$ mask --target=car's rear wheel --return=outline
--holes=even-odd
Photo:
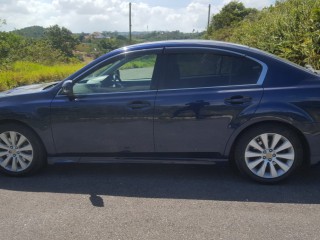
[[[283,180],[292,174],[301,164],[303,160],[303,154],[302,143],[296,134],[289,128],[282,126],[270,124],[262,125],[255,128],[252,128],[243,134],[237,142],[235,148],[235,160],[240,172],[259,182],[268,183],[274,183]]]
[[[0,126],[0,171],[6,174],[14,176],[23,176],[35,173],[37,171],[44,166],[46,161],[45,158],[46,155],[42,144],[38,138],[33,131],[28,128],[21,125],[13,124],[5,124]]]

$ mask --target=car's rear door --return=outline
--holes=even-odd
[[[51,104],[51,111],[52,131],[56,149],[58,154],[95,154],[116,153],[154,152],[153,129],[153,122],[154,104],[156,92],[153,86],[158,73],[159,59],[163,49],[154,49],[152,50],[129,53],[101,64],[81,78],[76,80],[74,87],[74,100],[63,94],[58,94]]]
[[[157,152],[187,153],[202,152],[214,152],[219,156],[223,154],[226,143],[234,129],[249,119],[255,111],[262,97],[263,89],[261,85],[266,74],[267,66],[261,62],[242,55],[221,50],[198,48],[194,49],[186,48],[166,48],[165,54],[166,58],[166,69],[165,76],[158,86],[159,90],[157,94],[155,105],[155,121],[154,125],[155,147]]]

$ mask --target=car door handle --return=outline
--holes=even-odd
[[[252,98],[250,97],[238,95],[234,96],[233,96],[229,98],[227,98],[223,101],[225,101],[225,103],[232,104],[241,104],[248,103],[252,101]]]
[[[128,104],[127,106],[132,109],[140,109],[147,108],[151,106],[150,102],[146,101],[142,101],[138,100],[137,101],[133,101],[129,103]]]

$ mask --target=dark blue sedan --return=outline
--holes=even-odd
[[[54,84],[40,84],[16,88],[0,94],[0,169],[3,173],[16,176],[27,175],[36,172],[47,163],[68,162],[146,162],[195,163],[208,164],[225,159],[237,166],[241,173],[259,182],[277,182],[289,176],[304,164],[314,164],[320,160],[320,79],[317,74],[267,53],[244,46],[226,43],[209,41],[167,41],[134,45],[113,51],[99,58],[61,82]]]

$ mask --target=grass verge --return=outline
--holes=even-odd
[[[49,82],[62,80],[85,65],[85,63],[67,64],[63,64],[48,66],[30,62],[24,62],[20,61],[14,63],[11,70],[5,71],[0,71],[0,92],[18,86],[32,84],[32,83]]]

